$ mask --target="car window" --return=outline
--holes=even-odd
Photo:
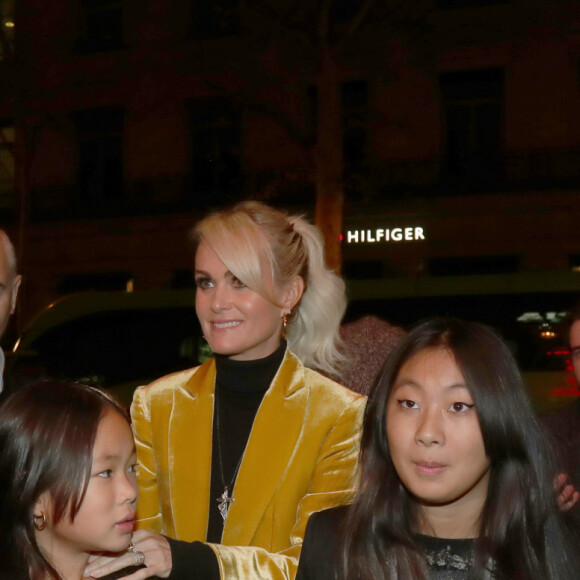
[[[105,386],[120,382],[138,380],[152,380],[172,372],[199,365],[203,347],[200,328],[193,308],[171,308],[100,312],[65,323],[48,331],[31,344],[30,349],[36,353],[39,361],[50,375],[71,378],[89,377]]]

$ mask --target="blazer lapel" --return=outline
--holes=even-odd
[[[252,538],[274,493],[282,478],[302,430],[308,393],[304,387],[304,368],[297,358],[287,350],[282,364],[263,400],[254,421],[234,490],[235,500],[230,506],[221,542],[228,545],[248,545]]]
[[[186,541],[205,540],[207,535],[211,468],[213,411],[215,383],[215,360],[211,359],[198,369],[187,383],[175,393],[169,430],[168,449],[172,450],[174,456],[168,458],[170,477],[171,503],[176,537]]]

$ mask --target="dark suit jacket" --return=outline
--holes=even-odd
[[[22,374],[10,366],[7,360],[7,366],[4,371],[3,380],[3,388],[0,394],[0,406],[8,399],[10,395],[35,382],[39,379],[35,377],[30,377]]]
[[[312,514],[307,525],[297,573],[296,580],[334,580],[338,578],[338,564],[340,560],[340,533],[343,528],[343,522],[349,506],[341,506]]]
[[[576,488],[580,490],[580,398],[573,403],[557,410],[539,415],[540,422],[551,440],[556,458],[558,469],[566,473]]]

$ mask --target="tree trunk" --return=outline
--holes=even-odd
[[[344,198],[342,176],[343,169],[341,115],[339,87],[339,77],[333,51],[325,46],[322,50],[318,84],[318,131],[315,149],[315,174],[316,204],[315,221],[324,236],[327,262],[330,268],[339,274],[341,269],[341,255],[340,238],[342,227],[342,215]]]

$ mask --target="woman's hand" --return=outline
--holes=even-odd
[[[142,564],[147,566],[125,577],[124,580],[142,580],[155,576],[162,578],[168,578],[172,568],[172,558],[169,544],[165,537],[146,530],[139,530],[132,535],[132,549],[113,557],[101,556],[90,561],[85,571],[85,576],[99,578],[131,566]]]
[[[557,505],[560,511],[567,511],[574,507],[580,498],[580,492],[575,490],[574,486],[568,482],[567,475],[560,473],[562,474],[557,475],[554,481],[554,488],[557,494]]]

